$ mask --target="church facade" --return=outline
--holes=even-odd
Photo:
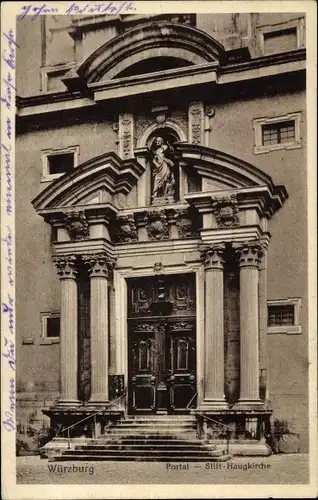
[[[233,14],[89,16],[25,18],[18,22],[16,185],[17,277],[22,285],[17,295],[18,352],[17,411],[19,451],[28,451],[41,444],[41,434],[52,437],[67,428],[70,436],[102,436],[108,424],[129,416],[196,415],[200,435],[212,439],[223,439],[225,426],[230,429],[232,442],[253,442],[265,455],[276,433],[292,435],[299,451],[308,450],[306,224],[306,180],[305,17],[298,14]]]

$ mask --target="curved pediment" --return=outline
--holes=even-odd
[[[191,167],[202,177],[211,181],[211,185],[218,189],[237,189],[255,186],[267,186],[274,190],[274,185],[270,176],[253,165],[226,153],[207,147],[186,143],[178,143],[174,145],[178,152],[178,158],[179,164],[185,168]]]
[[[192,65],[205,64],[211,62],[219,62],[224,50],[223,46],[207,34],[195,28],[182,24],[163,21],[165,22],[149,22],[126,31],[112,39],[100,47],[78,68],[77,73],[86,83],[92,83],[120,77],[129,67],[138,66],[146,59],[161,60],[169,57],[169,66],[173,68],[173,58],[176,62],[176,67]]]
[[[114,152],[110,152],[94,158],[77,167],[74,171],[61,177],[53,182],[32,201],[32,204],[39,213],[58,208],[74,206],[100,204],[112,204],[116,205],[115,196],[121,194],[126,195],[137,181],[144,169],[135,159],[123,160]]]

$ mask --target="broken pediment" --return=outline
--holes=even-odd
[[[116,212],[117,199],[128,194],[131,190],[144,170],[143,166],[134,159],[122,160],[115,152],[110,152],[92,159],[75,168],[71,173],[66,174],[54,181],[35,198],[32,203],[37,212],[42,215],[57,212],[66,207],[75,207],[88,206],[92,208],[95,206],[112,205]]]

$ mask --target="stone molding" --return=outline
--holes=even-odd
[[[262,257],[265,251],[264,245],[261,240],[256,240],[254,241],[246,242],[237,244],[233,244],[233,247],[237,256],[238,256],[239,266],[241,268],[243,267],[258,268]]]
[[[64,212],[64,217],[65,227],[72,241],[73,240],[78,240],[89,239],[89,227],[86,216],[85,212],[81,210],[77,211]]]
[[[206,247],[201,250],[201,258],[205,266],[206,270],[218,270],[222,271],[224,263],[224,257],[225,243],[220,243],[215,245]]]
[[[115,261],[105,254],[101,253],[102,254],[90,254],[82,255],[82,260],[88,267],[90,278],[103,278],[107,279],[112,277],[112,271],[115,264]]]
[[[56,255],[52,257],[52,260],[57,269],[57,275],[58,273],[60,279],[71,279],[75,280],[76,278],[77,273],[76,266],[76,256],[74,255],[62,255],[56,256]]]
[[[237,197],[235,194],[229,196],[217,197],[212,197],[212,210],[216,218],[217,225],[220,227],[235,227],[239,226],[239,218],[238,213],[239,213]]]

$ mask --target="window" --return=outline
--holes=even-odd
[[[272,124],[263,125],[262,130],[262,145],[264,146],[268,145],[277,144],[288,143],[295,139],[295,120],[289,120],[291,121],[280,122]]]
[[[300,120],[301,114],[298,112],[287,115],[269,118],[265,118],[255,119],[253,124],[254,126],[254,138],[255,142],[254,149],[254,154],[265,153],[275,150],[284,149],[292,149],[301,147],[300,126]]]
[[[70,173],[78,164],[79,146],[72,146],[67,148],[59,150],[46,150],[42,151],[42,175],[41,182],[51,181],[67,173]]]
[[[278,333],[297,334],[301,333],[301,327],[299,324],[299,319],[300,299],[296,298],[291,298],[287,299],[280,299],[268,302],[268,333]]]
[[[55,154],[48,156],[48,165],[49,175],[62,174],[70,172],[74,166],[74,153],[65,153],[63,154]]]
[[[269,55],[277,53],[282,53],[303,48],[305,44],[305,28],[304,17],[289,20],[281,23],[261,26],[257,27],[258,41],[261,55]]]
[[[266,33],[263,34],[264,40],[264,53],[267,54],[275,53],[284,52],[297,49],[297,31],[296,27],[289,29],[283,30]]]
[[[66,91],[66,87],[62,80],[62,78],[66,77],[69,72],[74,68],[74,63],[68,63],[66,64],[59,64],[51,66],[46,66],[41,69],[41,88],[42,92],[51,92]]]
[[[40,344],[50,344],[59,342],[60,332],[60,314],[57,312],[45,312],[41,314],[41,339]]]

